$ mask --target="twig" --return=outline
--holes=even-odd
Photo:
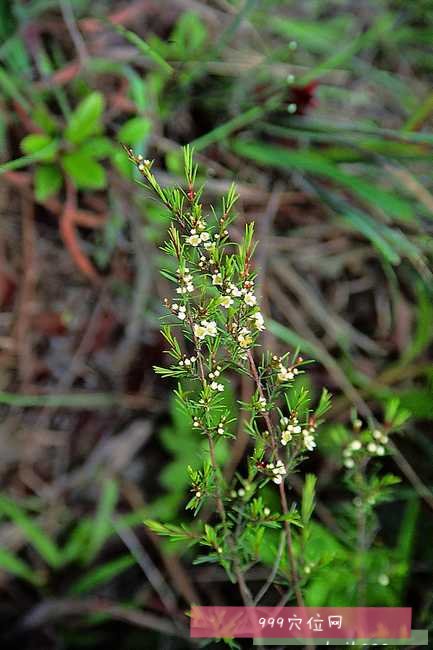
[[[282,531],[280,537],[280,541],[277,553],[273,566],[272,570],[266,582],[259,591],[256,596],[254,600],[254,604],[255,606],[259,605],[260,601],[264,596],[273,584],[275,578],[278,572],[286,539],[285,531]]]
[[[83,38],[78,28],[71,3],[69,0],[60,0],[60,6],[63,18],[67,28],[78,54],[81,64],[84,65],[88,57],[87,49]]]
[[[16,326],[16,345],[18,353],[18,368],[22,390],[27,391],[32,373],[32,349],[31,324],[34,308],[34,296],[37,280],[37,274],[35,248],[35,240],[36,236],[34,220],[34,206],[25,196],[22,201],[22,212],[23,216],[22,227],[22,258],[23,262],[22,277],[18,307],[18,314]]]
[[[97,598],[77,599],[57,599],[47,600],[34,608],[19,622],[18,629],[36,629],[48,623],[72,616],[87,616],[97,614],[103,614],[115,619],[143,628],[156,630],[156,631],[187,639],[189,638],[189,634],[180,630],[172,623],[166,619],[155,615],[149,612],[144,612],[123,607],[107,600]]]

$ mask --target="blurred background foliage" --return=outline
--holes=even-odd
[[[181,524],[188,495],[187,465],[199,467],[202,444],[151,366],[164,364],[164,343],[159,333],[160,301],[171,289],[160,275],[160,246],[169,220],[137,183],[121,143],[154,160],[161,184],[176,183],[182,168],[181,144],[193,143],[210,202],[219,200],[235,178],[240,196],[240,218],[257,222],[259,280],[268,327],[264,340],[277,351],[298,347],[316,362],[311,373],[313,392],[327,384],[334,395],[333,408],[308,470],[317,474],[317,512],[309,526],[307,551],[312,570],[305,597],[310,605],[408,605],[414,608],[415,628],[432,626],[433,374],[431,360],[433,220],[432,133],[433,11],[430,1],[283,0],[113,0],[1,0],[0,5],[0,209],[3,217],[0,235],[0,611],[2,648],[41,648],[190,648],[184,612],[190,602],[237,604],[236,596],[215,567],[191,566],[194,554],[181,544],[164,543],[140,524],[146,517]],[[353,490],[342,469],[341,449],[353,435],[351,420],[377,418],[393,407],[411,416],[394,440],[391,452],[359,498],[370,504],[362,540]],[[230,477],[241,461],[246,442],[241,430],[236,443],[218,448]],[[258,552],[262,560],[271,563],[278,541],[271,530]],[[227,390],[231,407],[252,388],[242,383]],[[295,476],[293,498],[302,490],[302,477]]]

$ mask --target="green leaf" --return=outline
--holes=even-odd
[[[102,486],[101,496],[94,523],[91,530],[91,534],[87,551],[84,558],[86,562],[91,562],[96,556],[102,547],[107,537],[110,533],[112,529],[112,516],[114,512],[118,498],[118,487],[116,482],[112,479],[106,479]]]
[[[98,92],[93,92],[80,102],[80,103],[71,116],[65,132],[65,137],[72,143],[77,144],[82,142],[92,135],[99,133],[102,129],[102,118],[104,107],[104,98],[102,94]]]
[[[57,545],[53,542],[45,531],[37,525],[25,511],[17,504],[12,500],[0,495],[0,512],[12,520],[21,530],[27,540],[48,564],[54,568],[58,568],[61,564],[61,555]]]
[[[54,134],[57,130],[57,124],[55,120],[50,113],[45,105],[42,103],[37,105],[32,113],[32,118],[33,122],[39,126],[45,133]]]
[[[64,155],[62,159],[63,166],[66,172],[72,179],[77,188],[87,189],[103,189],[106,185],[106,175],[105,170],[102,165],[84,153],[79,150],[76,152]]]
[[[62,552],[63,564],[66,564],[83,558],[86,554],[88,543],[91,533],[93,522],[89,519],[84,519],[78,523],[72,531],[68,539],[61,552]]]
[[[192,10],[182,13],[171,36],[172,41],[177,53],[184,58],[189,59],[194,52],[197,53],[203,48],[207,37],[207,30],[200,17]]]
[[[63,180],[61,172],[57,166],[53,165],[41,165],[37,165],[34,176],[35,195],[37,202],[42,202],[50,196],[57,193],[61,188]]]
[[[0,547],[0,569],[19,578],[26,580],[31,583],[37,585],[41,583],[41,578],[28,565],[15,555],[8,551]]]
[[[98,159],[105,158],[111,155],[115,147],[110,139],[103,136],[99,136],[88,139],[85,143],[83,143],[80,148],[80,153],[89,157]]]
[[[28,155],[38,154],[38,160],[53,161],[57,152],[58,147],[58,143],[49,136],[44,134],[37,134],[35,133],[25,136],[21,141],[20,145],[22,152]]]
[[[169,537],[171,541],[185,541],[183,540],[193,541],[196,543],[201,539],[199,537],[187,529],[185,525],[178,526],[173,524],[165,524],[149,519],[143,522],[145,526],[149,528],[153,532],[160,535]]]
[[[142,117],[134,117],[129,120],[119,129],[117,137],[120,142],[129,145],[136,145],[142,142],[149,134],[152,125],[149,119]]]
[[[94,569],[86,574],[75,583],[73,584],[69,590],[70,593],[76,595],[88,592],[98,586],[111,580],[124,571],[135,564],[135,559],[129,554],[121,556]]]
[[[308,524],[314,511],[315,499],[315,490],[317,479],[316,475],[310,474],[306,474],[305,481],[302,495],[301,518],[305,528]]]
[[[174,72],[173,67],[153,48],[145,41],[135,33],[126,29],[120,25],[113,25],[117,32],[122,35],[125,39],[137,48],[141,54],[152,59],[156,63],[167,73],[170,74]]]

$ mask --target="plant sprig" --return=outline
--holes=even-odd
[[[191,418],[194,430],[208,440],[208,452],[201,470],[188,469],[192,495],[186,507],[197,515],[205,504],[216,508],[217,518],[212,524],[206,523],[199,543],[209,550],[209,554],[199,558],[199,562],[218,562],[238,585],[245,604],[251,605],[255,602],[246,579],[247,570],[259,560],[266,529],[279,528],[285,542],[287,558],[281,556],[273,570],[276,579],[287,582],[288,591],[295,594],[298,605],[303,607],[302,584],[302,558],[296,553],[293,526],[302,527],[302,519],[287,499],[286,484],[288,477],[315,448],[317,428],[330,404],[330,394],[324,390],[316,410],[312,409],[310,392],[298,382],[308,363],[298,354],[279,356],[266,351],[257,365],[255,352],[260,350],[260,334],[266,327],[255,293],[256,274],[253,261],[255,247],[253,223],[247,223],[241,243],[232,242],[228,228],[235,218],[236,192],[232,185],[218,209],[212,208],[208,215],[202,202],[202,188],[196,189],[198,171],[190,147],[184,147],[185,187],[163,189],[152,170],[154,163],[128,149],[129,157],[143,177],[145,184],[170,211],[172,219],[162,250],[176,261],[177,272],[161,270],[175,286],[174,296],[163,299],[167,312],[162,330],[172,362],[167,368],[156,367],[155,372],[178,380],[177,398]],[[234,436],[232,427],[235,420],[224,405],[223,396],[226,384],[237,375],[248,376],[255,389],[249,402],[238,402],[246,417],[246,430],[251,438],[246,477],[236,474],[233,480],[227,482],[217,461],[215,449],[221,439]],[[267,484],[277,486],[281,511],[272,513],[264,499]],[[311,516],[314,499],[314,482],[309,480],[308,521]],[[162,527],[160,533],[170,536],[170,528]],[[178,529],[172,536],[180,540]],[[158,525],[151,521],[153,529],[158,530]]]

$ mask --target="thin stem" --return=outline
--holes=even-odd
[[[226,529],[227,537],[227,541],[230,547],[232,554],[232,559],[235,573],[243,601],[246,606],[254,606],[252,595],[247,585],[237,558],[234,541],[230,532],[227,527],[227,517],[221,492],[220,477],[215,455],[215,445],[211,433],[206,431],[208,441],[210,461],[215,478],[216,493],[215,495],[217,511],[222,522]],[[204,372],[204,368],[201,357],[201,349],[198,341],[194,333],[192,320],[188,320],[193,333],[195,349],[198,360],[200,379],[204,387],[206,381]]]
[[[287,542],[287,549],[290,566],[293,587],[296,597],[297,603],[299,607],[304,607],[304,603],[297,570],[296,562],[293,551],[293,542],[289,520],[286,519],[284,523]],[[261,398],[265,399],[264,392],[251,350],[249,350],[247,354],[248,359],[252,375],[256,384]],[[273,451],[277,459],[279,459],[278,448],[276,441],[272,422],[267,412],[264,412],[264,417],[270,436]],[[287,517],[289,512],[285,490],[283,481],[279,485],[280,502],[284,516]]]

